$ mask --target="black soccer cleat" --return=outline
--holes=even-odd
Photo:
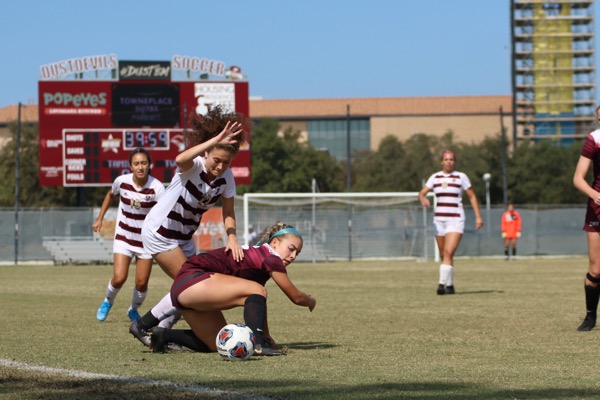
[[[445,294],[455,294],[455,291],[454,286],[450,285],[452,286],[446,286],[445,289]]]
[[[147,330],[143,329],[140,325],[140,320],[137,320],[131,324],[129,328],[129,332],[145,346],[150,347],[151,345],[151,340]]]
[[[444,295],[446,293],[445,288],[443,284],[439,284],[436,292],[439,295]]]
[[[154,327],[151,331],[150,339],[152,352],[157,353],[166,353],[168,349],[168,344],[169,344],[167,340],[166,329],[158,327]]]
[[[579,327],[578,326],[577,331],[590,331],[595,327],[596,323],[596,319],[592,318],[593,317],[586,316],[586,317]]]
[[[262,346],[261,344],[257,344],[254,349],[254,351],[253,355],[256,356],[284,356],[287,354],[281,350],[277,349],[274,349],[267,346]]]

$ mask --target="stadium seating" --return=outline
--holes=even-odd
[[[49,251],[53,258],[55,264],[62,264],[71,263],[76,264],[99,263],[112,263],[113,257],[112,242],[103,239],[96,235],[92,237],[88,236],[84,237],[43,237],[43,246]]]

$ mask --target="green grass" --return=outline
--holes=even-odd
[[[290,274],[297,286],[318,298],[317,309],[312,313],[289,302],[271,281],[268,285],[270,328],[275,339],[289,351],[287,357],[255,358],[245,362],[225,362],[215,354],[176,353],[152,354],[129,335],[126,312],[131,296],[134,269],[105,323],[94,318],[113,268],[109,266],[34,266],[0,267],[0,319],[2,323],[0,359],[47,367],[192,384],[244,394],[286,399],[585,399],[600,398],[600,384],[595,371],[600,329],[585,333],[575,331],[584,314],[583,279],[588,266],[586,257],[557,259],[521,259],[509,262],[499,259],[462,259],[456,261],[456,296],[436,296],[438,265],[432,262],[388,261],[291,265]],[[42,398],[51,399],[142,398],[204,398],[209,395],[181,391],[165,396],[171,390],[142,382],[117,384],[101,379],[94,380],[43,373],[26,372],[5,366],[0,368],[0,399]],[[156,266],[150,284],[150,293],[142,311],[148,311],[170,287],[170,280]],[[241,308],[227,313],[230,322],[241,322]]]

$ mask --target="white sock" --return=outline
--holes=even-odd
[[[173,314],[160,321],[159,325],[158,326],[162,328],[166,328],[170,329],[171,328],[178,322],[181,317],[181,314],[177,309],[173,308]]]
[[[137,290],[138,289],[134,287],[132,300],[130,308],[134,310],[137,310],[143,303],[147,295],[147,291],[145,292],[141,292]]]
[[[446,283],[446,286],[453,286],[454,284],[454,275],[455,269],[454,267],[450,265],[450,269],[448,275]]]
[[[449,275],[451,274],[452,266],[447,264],[440,264],[440,275],[439,284],[446,285],[448,285]]]
[[[113,304],[115,299],[117,295],[120,290],[120,288],[114,288],[111,281],[109,281],[106,292],[105,299],[105,300],[112,304]]]
[[[154,306],[151,310],[152,315],[161,321],[173,315],[177,310],[172,304],[170,293],[167,293],[159,302],[156,306]]]

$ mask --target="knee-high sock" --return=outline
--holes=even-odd
[[[451,265],[447,277],[446,286],[453,286],[454,284],[454,276],[455,268],[452,266]]]
[[[143,303],[147,295],[147,291],[145,292],[141,292],[137,290],[134,286],[131,307],[132,309],[137,310]]]
[[[109,281],[106,292],[105,296],[107,301],[112,304],[113,304],[116,297],[120,290],[120,288],[116,288],[112,285],[112,281]]]
[[[445,264],[440,264],[440,271],[439,269],[440,275],[439,284],[446,285],[448,285],[448,282],[449,276],[453,267],[451,265]]]
[[[185,347],[196,352],[201,352],[206,353],[211,352],[210,348],[201,340],[197,337],[195,335],[192,330],[182,330],[166,329],[166,337],[168,342],[177,344],[181,346]]]
[[[181,313],[176,308],[172,308],[174,309],[169,313],[171,314],[163,314],[164,319],[160,320],[158,326],[162,328],[172,328],[181,318]]]
[[[254,332],[256,343],[261,344],[263,340],[263,331],[266,315],[266,297],[256,294],[254,294],[249,296],[245,302],[244,309],[244,316],[245,324]]]
[[[584,285],[585,291],[586,308],[587,314],[594,318],[596,318],[597,313],[597,309],[600,297],[600,285],[598,286]]]
[[[148,330],[158,325],[162,321],[175,314],[177,310],[172,304],[170,293],[167,293],[154,307],[143,316],[141,318],[138,323],[143,329]]]

